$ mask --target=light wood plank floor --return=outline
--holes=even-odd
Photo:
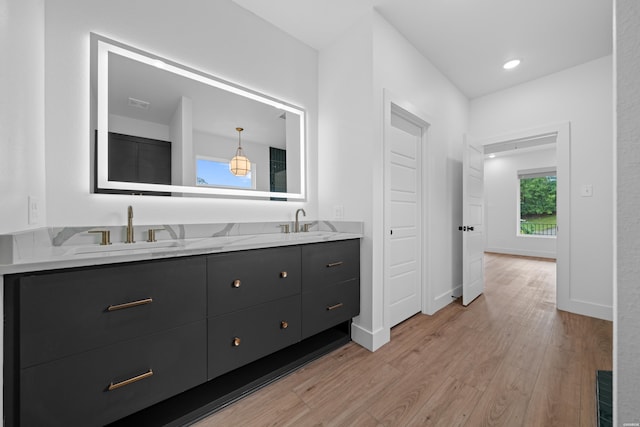
[[[432,316],[417,315],[392,329],[392,341],[373,354],[352,342],[198,423],[197,427],[216,426],[519,426],[595,426],[595,374],[597,369],[612,369],[612,323],[555,310],[555,262],[493,254],[486,254],[486,292],[466,308],[456,301]]]

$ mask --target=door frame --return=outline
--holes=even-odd
[[[421,217],[417,223],[420,252],[418,256],[418,261],[420,265],[419,280],[421,284],[421,313],[429,313],[431,297],[430,274],[430,245],[426,236],[430,227],[430,217],[428,208],[430,204],[429,177],[429,169],[425,170],[428,163],[430,146],[428,142],[430,129],[432,121],[430,117],[422,112],[405,99],[396,95],[387,89],[383,89],[384,118],[383,123],[383,231],[384,235],[382,256],[383,262],[382,268],[383,278],[383,295],[384,301],[383,324],[388,330],[391,326],[389,309],[390,291],[388,283],[389,269],[387,265],[388,258],[390,227],[388,223],[389,217],[388,197],[390,177],[390,168],[388,167],[391,120],[392,114],[398,115],[421,129],[420,150],[418,169],[421,189],[419,196],[419,202]]]
[[[538,127],[519,130],[476,141],[482,145],[487,145],[519,139],[524,139],[556,133],[557,183],[557,222],[558,226],[556,240],[556,307],[561,310],[572,311],[572,303],[570,291],[571,286],[571,245],[571,226],[570,222],[571,202],[571,173],[570,169],[571,163],[571,143],[570,122],[557,122]]]

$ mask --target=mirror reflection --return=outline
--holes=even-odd
[[[227,196],[276,198],[281,199],[304,199],[304,112],[298,108],[127,46],[96,36],[97,55],[96,65],[97,105],[96,192],[174,195],[203,194]]]

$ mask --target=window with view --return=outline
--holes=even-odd
[[[555,169],[538,169],[518,172],[519,184],[519,221],[518,234],[529,236],[556,236],[557,227],[556,212],[556,194],[557,178]]]
[[[196,186],[209,186],[235,188],[256,189],[255,176],[255,164],[251,163],[251,171],[245,176],[236,176],[231,173],[229,166],[229,160],[201,157],[198,156],[196,160]]]

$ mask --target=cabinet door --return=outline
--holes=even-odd
[[[359,247],[360,243],[359,239],[342,241],[327,242],[305,245],[302,248],[303,277],[302,288],[302,292],[305,293],[321,290],[328,286],[355,278],[359,278],[360,270],[360,258]]]
[[[111,181],[138,182],[138,150],[136,141],[123,135],[109,133],[108,172],[108,179]]]
[[[261,249],[214,255],[208,256],[208,266],[209,312],[210,316],[228,313],[284,297],[300,293],[301,269],[300,248],[296,246],[288,247]]]
[[[101,426],[128,415],[206,381],[206,321],[202,320],[181,327],[61,359],[22,370],[20,377],[20,424],[26,426]]]
[[[208,365],[209,379],[211,379],[300,341],[301,333],[300,308],[300,296],[296,295],[276,301],[264,304],[230,314],[209,318],[209,361]]]
[[[171,147],[169,142],[159,141],[154,141],[150,142],[143,142],[138,144],[138,182],[146,183],[163,184],[171,185]]]
[[[19,320],[21,363],[23,368],[47,361],[206,318],[206,266],[204,256],[161,261],[124,264],[21,277],[19,284],[20,299]]]

